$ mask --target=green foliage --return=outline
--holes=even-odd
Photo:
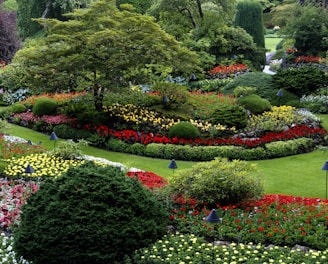
[[[147,189],[142,186],[140,182],[125,175],[121,168],[109,166],[99,166],[89,161],[79,167],[69,169],[64,175],[55,179],[48,179],[43,182],[39,190],[29,198],[28,202],[23,206],[22,221],[19,227],[15,232],[14,249],[17,254],[36,264],[79,263],[90,263],[94,264],[107,263],[121,263],[125,255],[130,255],[137,249],[144,247],[157,240],[165,233],[167,214],[164,208]]]
[[[184,104],[188,101],[189,97],[189,95],[187,87],[175,83],[169,82],[158,82],[152,87],[153,91],[161,93],[160,94],[161,98],[167,97],[168,101],[167,102],[163,102],[165,108],[174,109]]]
[[[21,113],[26,111],[26,109],[25,105],[24,105],[20,103],[16,103],[12,105],[9,108],[10,111],[15,114],[17,113]]]
[[[88,146],[88,142],[84,140],[79,140],[77,143],[72,140],[66,140],[68,141],[60,142],[58,146],[49,152],[49,155],[52,156],[58,157],[67,160],[69,160],[83,157],[83,150],[82,152],[83,147],[84,147]]]
[[[146,12],[150,7],[152,3],[152,0],[116,0],[116,5],[119,7],[124,4],[129,4],[133,6],[134,9],[135,7],[136,12],[140,13],[145,14]]]
[[[254,41],[258,47],[265,48],[264,33],[263,21],[262,8],[259,2],[249,1],[242,1],[237,4],[237,11],[235,20],[235,24],[243,28],[252,36]]]
[[[252,94],[256,92],[256,88],[254,87],[241,86],[237,86],[234,90],[233,92],[235,97],[237,98],[242,96],[246,96]]]
[[[229,80],[231,79],[206,79],[204,80],[200,80],[195,82],[191,82],[189,85],[189,90],[200,90],[203,92],[221,92],[224,86],[231,81]]]
[[[156,105],[162,103],[162,99],[161,101],[160,98],[153,96],[148,93],[143,93],[141,90],[127,89],[125,91],[123,87],[121,91],[119,91],[109,92],[104,95],[104,106],[109,106],[114,104],[117,103],[121,105],[134,104],[145,107]],[[133,86],[138,89],[139,89],[139,86]]]
[[[238,104],[242,106],[253,114],[260,114],[266,111],[270,111],[271,110],[271,106],[270,102],[266,99],[261,98],[261,97],[255,94],[251,94],[243,97],[238,98]]]
[[[216,109],[215,110],[213,114],[213,123],[218,124],[224,125],[228,127],[234,127],[238,130],[243,128],[246,127],[247,123],[247,114],[246,109],[239,105],[231,104],[223,104],[225,105],[221,105]]]
[[[304,67],[294,68],[281,69],[272,77],[274,85],[278,89],[283,89],[299,97],[299,98],[304,95],[308,95],[315,92],[326,84],[328,79],[324,72],[316,67],[306,66],[302,66]]]
[[[263,184],[260,176],[256,169],[255,164],[251,164],[247,162],[237,160],[229,161],[225,158],[216,158],[214,161],[199,163],[195,165],[190,169],[181,171],[174,175],[170,180],[170,184],[168,187],[173,194],[181,194],[185,196],[194,198],[198,201],[208,201],[211,205],[218,203],[222,205],[237,204],[248,199],[260,197],[263,193]]]
[[[130,153],[130,147],[131,145],[122,141],[118,139],[110,138],[105,144],[106,146],[109,150],[117,152]]]
[[[162,30],[152,17],[127,10],[120,11],[113,1],[102,0],[93,2],[88,8],[78,9],[66,16],[64,22],[56,19],[37,19],[42,25],[46,24],[48,30],[47,35],[16,53],[15,59],[26,71],[26,82],[31,90],[42,88],[48,91],[55,91],[69,88],[73,90],[89,88],[95,99],[101,100],[107,88],[124,86],[130,81],[134,83],[147,83],[155,77],[164,79],[169,73],[189,74],[198,69],[198,55],[184,47],[171,36]]]
[[[185,121],[181,121],[183,122],[180,122],[171,127],[168,133],[168,137],[171,138],[178,137],[176,138],[190,139],[194,139],[200,136],[200,134],[198,128],[189,122]]]
[[[62,124],[54,126],[53,130],[58,137],[60,138],[67,139],[71,139],[76,142],[77,141],[81,139],[86,139],[90,137],[91,136],[90,132],[87,131],[82,129],[77,129],[72,127],[65,124]]]
[[[294,47],[298,50],[305,54],[317,55],[322,52],[326,52],[328,48],[328,43],[326,39],[328,35],[328,30],[327,26],[328,22],[328,17],[325,9],[319,5],[315,5],[311,3],[306,3],[308,4],[302,6],[300,5],[293,9],[294,13],[290,18],[284,31],[287,36],[295,40]]]
[[[38,100],[37,100],[35,104],[32,109],[34,115],[39,116],[47,115],[51,115],[55,114],[57,109],[57,105],[56,101],[50,98],[42,98]]]
[[[273,91],[272,76],[268,74],[261,72],[250,72],[239,76],[235,78],[228,84],[224,87],[223,92],[226,94],[233,94],[234,89],[239,86],[250,87],[255,87],[256,89],[256,94],[262,97],[262,98],[269,99],[274,95],[275,95]]]

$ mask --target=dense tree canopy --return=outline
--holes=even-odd
[[[285,30],[285,34],[290,38],[295,40],[294,47],[300,52],[304,54],[318,55],[321,52],[326,52],[328,48],[328,16],[324,7],[318,6],[314,4],[306,4],[308,5],[298,6],[294,9],[294,13],[292,17],[288,20]]]
[[[72,11],[77,8],[83,8],[87,6],[92,0],[37,0],[16,0],[18,5],[17,16],[18,14],[18,24],[20,35],[24,38],[30,36],[35,33],[41,29],[40,25],[37,22],[33,21],[33,18],[52,18],[63,19],[62,14]]]
[[[67,16],[68,21],[60,21],[56,19],[39,20],[47,26],[47,35],[34,44],[19,51],[15,59],[28,73],[26,81],[31,89],[38,87],[44,91],[51,91],[71,89],[81,89],[92,88],[96,97],[101,95],[103,90],[115,86],[125,85],[129,83],[142,83],[150,81],[154,76],[166,78],[167,74],[190,74],[198,70],[196,54],[183,47],[171,36],[166,33],[154,22],[153,18],[126,10],[118,11],[114,0],[102,0],[91,4],[89,8],[76,10]]]

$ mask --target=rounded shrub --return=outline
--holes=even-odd
[[[213,121],[215,124],[219,124],[224,125],[228,127],[234,127],[237,129],[241,129],[245,127],[246,127],[247,123],[248,116],[247,115],[246,109],[239,105],[231,104],[224,104],[219,107],[214,111],[213,116]]]
[[[180,122],[171,127],[170,131],[169,129],[168,137],[171,138],[178,137],[176,138],[190,139],[194,139],[198,137],[199,137],[200,134],[198,128],[189,122],[185,121],[181,121],[183,122]]]
[[[34,115],[39,116],[48,115],[52,115],[56,113],[57,105],[56,101],[50,98],[44,98],[37,100],[35,104],[32,109]]]
[[[137,249],[147,246],[164,235],[166,228],[166,220],[168,216],[164,208],[150,191],[141,185],[137,179],[127,177],[119,167],[97,165],[92,162],[87,162],[80,166],[69,169],[64,175],[58,178],[49,178],[42,183],[39,190],[29,198],[27,203],[22,208],[22,220],[20,226],[15,230],[14,249],[18,254],[34,264],[83,263],[93,264],[114,263],[121,263],[126,254],[131,254]]]
[[[10,106],[10,111],[15,114],[22,113],[26,111],[26,107],[22,104],[20,103],[16,103]]]
[[[179,172],[169,179],[170,184],[167,187],[170,193],[175,194],[182,194],[186,197],[191,197],[199,201],[207,202],[211,204],[219,203],[220,205],[237,204],[249,199],[258,198],[263,194],[263,185],[261,177],[254,164],[251,164],[245,161],[235,160],[230,161],[225,158],[215,158],[213,161],[198,163],[191,168]]]
[[[266,99],[264,99],[259,96],[255,94],[251,94],[246,96],[238,98],[238,104],[242,106],[253,114],[261,114],[266,111],[270,111],[271,109],[271,103]]]
[[[273,84],[271,75],[261,72],[249,72],[239,76],[235,78],[229,83],[225,86],[224,85],[223,93],[228,94],[234,94],[234,89],[239,86],[249,87],[253,87],[256,88],[256,94],[266,99],[270,99],[272,96]]]

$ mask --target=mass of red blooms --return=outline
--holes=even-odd
[[[300,56],[296,58],[295,58],[294,62],[297,63],[319,63],[322,59],[323,58],[312,56]]]
[[[198,138],[191,140],[179,138],[169,138],[163,135],[139,132],[132,130],[127,130],[115,131],[104,125],[95,128],[99,136],[104,137],[112,137],[130,144],[137,143],[137,142],[146,145],[152,143],[154,143],[184,145],[199,146],[208,146],[231,145],[240,146],[250,148],[254,148],[270,142],[276,141],[289,140],[304,137],[315,137],[319,136],[322,137],[326,134],[326,130],[322,128],[312,128],[305,125],[297,125],[285,131],[279,132],[268,132],[258,138],[243,138],[237,137],[227,138],[205,139]],[[90,130],[90,127],[86,128]]]
[[[217,78],[228,77],[233,74],[239,73],[243,73],[248,71],[248,66],[244,64],[235,64],[231,65],[219,65],[209,71],[209,74]]]
[[[150,189],[159,188],[164,186],[168,184],[168,181],[162,177],[151,172],[137,171],[129,171],[127,174],[127,176],[131,178],[135,178],[139,180],[142,184]]]

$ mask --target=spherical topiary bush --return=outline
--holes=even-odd
[[[34,115],[40,116],[45,115],[52,115],[56,113],[57,105],[56,101],[50,98],[44,98],[37,100],[35,104],[32,109]]]
[[[259,96],[255,94],[251,94],[243,97],[238,98],[238,103],[253,114],[261,114],[266,111],[270,111],[271,109],[271,103],[266,99],[264,99]]]
[[[167,215],[166,211],[150,191],[143,187],[137,179],[127,177],[118,167],[96,165],[91,162],[87,162],[79,167],[69,169],[64,175],[56,179],[47,179],[41,185],[39,190],[29,198],[27,203],[22,207],[22,220],[20,226],[15,231],[14,248],[17,253],[35,264],[82,263],[94,264],[115,263],[120,263],[126,254],[132,254],[134,250],[144,247],[158,239],[165,233]]]
[[[199,201],[207,202],[211,205],[218,203],[221,205],[234,204],[240,203],[248,199],[259,198],[263,193],[263,184],[260,173],[259,173],[254,164],[251,164],[245,161],[236,160],[230,161],[225,158],[215,158],[217,159],[207,162],[196,163],[192,168],[181,171],[176,174],[169,180],[170,184],[164,188],[173,194],[182,194],[187,197],[191,197]]]
[[[245,127],[246,127],[247,123],[248,116],[247,115],[246,109],[239,105],[231,104],[223,104],[215,110],[213,114],[213,123],[218,124],[224,125],[228,127],[234,127],[237,129],[241,129]]]
[[[183,121],[184,122],[180,122],[171,127],[170,131],[169,129],[168,137],[171,138],[178,137],[176,138],[190,139],[194,139],[200,136],[198,128],[189,122]]]
[[[11,104],[10,111],[15,114],[24,112],[26,111],[26,107],[22,104],[20,103],[16,103],[12,105]]]

